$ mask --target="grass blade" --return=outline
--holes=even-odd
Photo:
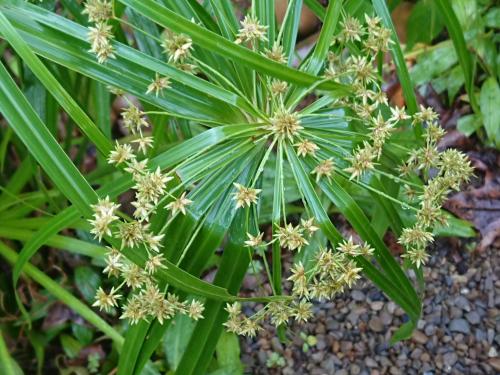
[[[469,97],[470,103],[475,113],[480,113],[479,108],[474,90],[474,72],[475,68],[470,53],[467,48],[463,32],[459,22],[449,0],[436,0],[436,4],[454,45],[464,76],[465,82],[465,88]]]
[[[391,47],[391,52],[396,68],[399,80],[401,84],[405,101],[409,114],[413,114],[418,111],[418,107],[413,84],[410,78],[398,38],[391,18],[390,13],[384,0],[373,0],[373,6],[376,12],[381,19],[384,26],[392,31],[392,39],[394,42]],[[421,129],[416,126],[417,135],[421,134]]]
[[[288,57],[288,65],[291,66],[293,62],[293,53],[294,53],[297,40],[297,34],[299,29],[300,23],[301,13],[303,4],[303,0],[290,0],[287,9],[282,26],[281,27],[280,34],[283,34],[282,38],[283,38],[282,44],[283,46],[285,55]]]
[[[255,0],[255,10],[257,17],[264,25],[268,25],[267,36],[268,39],[267,44],[267,48],[271,48],[272,44],[275,40],[276,32],[276,27],[275,4],[275,0]]]
[[[302,70],[311,74],[317,74],[323,65],[325,60],[334,35],[335,29],[339,20],[342,7],[342,0],[331,0],[329,3],[318,40],[311,55]]]
[[[0,369],[2,374],[7,375],[16,375],[16,373],[14,367],[13,360],[10,355],[8,349],[4,340],[3,335],[1,329],[0,330]]]
[[[322,4],[317,1],[319,0],[304,0],[306,6],[322,21],[324,20],[325,16],[325,10]]]

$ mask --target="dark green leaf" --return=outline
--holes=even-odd
[[[90,267],[86,266],[82,266],[75,269],[75,284],[77,288],[82,295],[88,303],[94,302],[95,297],[95,293],[101,282],[101,278],[99,274],[94,270]]]
[[[415,43],[421,43],[430,44],[433,39],[440,34],[444,26],[441,20],[433,0],[421,0],[412,9],[407,25],[407,48],[411,49]]]
[[[496,144],[500,149],[500,88],[495,78],[490,76],[482,85],[480,95],[480,107],[483,120],[488,138]]]

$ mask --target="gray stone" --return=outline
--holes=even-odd
[[[331,356],[322,362],[321,363],[321,367],[329,374],[334,374],[335,368],[335,362],[333,358]]]
[[[271,345],[274,351],[281,352],[283,351],[283,347],[281,343],[278,338],[276,336],[271,339]]]
[[[385,326],[388,326],[392,323],[393,317],[392,315],[385,311],[382,311],[380,314],[380,318],[382,322]]]
[[[359,290],[355,290],[351,292],[351,297],[356,301],[364,301],[366,298],[365,294],[361,291]]]
[[[458,332],[466,334],[470,334],[470,327],[468,322],[464,319],[454,319],[450,321],[449,327],[450,331],[454,332]]]
[[[495,369],[495,371],[500,372],[500,358],[491,358],[489,361],[489,365]]]
[[[348,341],[341,341],[340,346],[341,351],[344,355],[345,354],[351,350],[352,350],[353,346],[353,343]]]
[[[370,368],[376,368],[378,367],[378,363],[372,358],[370,357],[366,357],[364,361],[366,366]]]
[[[493,341],[495,335],[495,331],[493,329],[489,328],[488,327],[487,334],[487,340],[490,345],[491,343],[492,345]]]
[[[470,324],[476,325],[480,323],[481,319],[479,315],[476,311],[472,311],[465,314],[465,317]]]
[[[325,352],[316,352],[311,355],[311,358],[314,362],[319,363],[322,361],[325,355]]]
[[[459,308],[465,311],[470,311],[470,304],[468,300],[463,296],[457,296],[454,301],[454,305]]]
[[[452,367],[457,362],[458,358],[457,354],[454,352],[449,352],[443,355],[443,361],[445,366]]]
[[[429,336],[433,336],[436,332],[437,328],[434,324],[427,324],[424,329],[424,331],[425,335]]]
[[[422,353],[422,349],[418,348],[415,348],[412,352],[410,356],[413,359],[419,359],[421,357]]]

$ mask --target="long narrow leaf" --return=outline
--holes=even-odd
[[[465,87],[472,107],[476,113],[479,113],[479,108],[474,90],[474,65],[472,61],[471,55],[467,48],[463,31],[449,0],[436,0],[436,4],[452,40],[465,78]]]
[[[170,28],[175,31],[180,33],[184,33],[190,36],[194,42],[221,55],[231,59],[237,63],[241,63],[258,71],[289,82],[304,86],[313,84],[317,82],[319,78],[284,66],[252,51],[242,46],[236,44],[191,22],[176,14],[152,0],[146,0],[139,2],[131,0],[118,0],[121,2],[135,9],[161,26]],[[340,92],[347,92],[350,90],[346,86],[332,82],[325,82],[317,86],[321,89]]]
[[[2,374],[9,375],[16,375],[14,368],[13,360],[10,355],[6,344],[3,337],[2,331],[0,328],[0,369]]]
[[[410,114],[414,114],[418,109],[416,97],[414,91],[414,87],[409,75],[408,71],[396,32],[387,6],[384,0],[373,0],[373,6],[376,12],[381,19],[385,27],[389,28],[392,32],[392,37],[393,43],[391,47],[391,52],[397,71],[399,80],[403,89],[403,93],[408,111]]]

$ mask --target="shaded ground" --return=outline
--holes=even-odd
[[[437,243],[432,259],[425,272],[424,313],[412,340],[390,347],[388,343],[392,332],[406,320],[403,311],[392,302],[388,301],[377,289],[368,282],[360,283],[349,292],[339,296],[334,302],[317,305],[314,322],[304,325],[297,325],[291,329],[293,335],[291,343],[284,345],[277,338],[271,325],[254,340],[242,339],[242,358],[249,374],[364,374],[368,375],[385,374],[492,374],[500,372],[500,360],[498,353],[500,346],[500,257],[497,248],[490,247],[483,252],[470,253],[456,242],[442,240]],[[284,358],[285,366],[270,369],[266,364],[274,351]],[[304,352],[304,334],[314,336],[317,342],[308,352]]]

